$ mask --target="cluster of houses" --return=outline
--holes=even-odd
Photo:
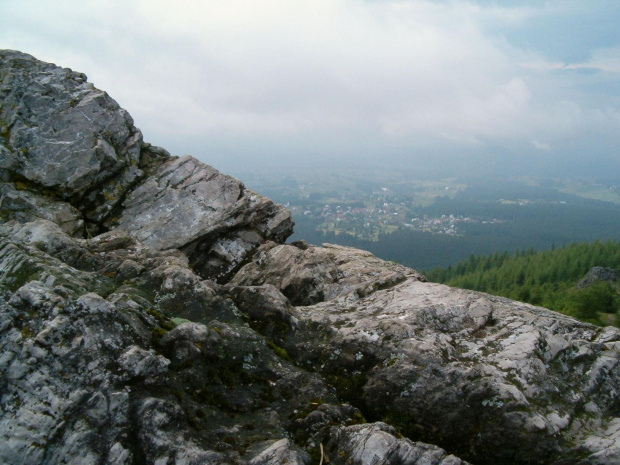
[[[456,235],[463,234],[458,225],[465,223],[471,223],[477,220],[450,214],[445,214],[435,218],[426,216],[420,217],[412,217],[411,207],[404,203],[394,203],[375,199],[375,201],[366,201],[364,207],[331,204],[304,206],[306,207],[292,205],[290,208],[296,217],[302,216],[316,224],[316,228],[325,231],[333,231],[339,233],[348,233],[364,239],[376,238],[378,234],[391,231],[401,227],[441,234]]]

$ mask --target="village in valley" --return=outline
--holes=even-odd
[[[327,204],[321,205],[288,205],[295,218],[305,217],[301,220],[314,222],[317,228],[325,232],[345,233],[366,239],[376,239],[380,233],[390,232],[400,227],[436,233],[453,235],[460,234],[459,224],[464,222],[469,223],[479,221],[470,218],[451,214],[443,214],[439,217],[431,217],[427,215],[411,217],[415,214],[406,202],[390,202],[388,195],[381,197],[373,197],[365,201],[364,206],[354,205]]]
[[[468,224],[496,224],[505,222],[505,220],[486,215],[467,216],[450,210],[429,213],[426,207],[436,203],[437,199],[453,199],[469,187],[464,182],[451,178],[437,180],[413,179],[402,173],[358,173],[354,176],[309,171],[303,175],[282,173],[262,176],[245,172],[245,179],[252,188],[265,193],[276,201],[285,205],[292,213],[298,229],[306,231],[310,228],[324,233],[345,234],[366,240],[377,240],[380,235],[402,229],[454,236],[466,234],[462,226]]]
[[[433,177],[402,165],[398,168],[385,165],[371,169],[360,166],[335,168],[326,166],[291,167],[271,165],[260,169],[240,169],[230,173],[243,180],[248,188],[260,192],[290,209],[295,223],[295,231],[288,241],[306,240],[310,244],[332,243],[366,249],[381,258],[424,270],[439,266],[446,266],[467,258],[471,253],[480,254],[531,248],[542,250],[576,241],[590,241],[600,238],[620,239],[617,225],[620,220],[619,180],[611,179],[605,182],[584,179],[504,178],[481,175],[477,177]]]

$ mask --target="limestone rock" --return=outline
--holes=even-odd
[[[15,184],[11,183],[0,183],[0,218],[5,221],[14,219],[22,223],[30,222],[39,219],[43,219],[51,221],[57,224],[66,232],[70,235],[79,236],[83,235],[84,231],[84,221],[80,212],[68,202],[37,194],[33,192],[23,189],[17,189]]]
[[[191,157],[175,158],[163,149],[144,143],[129,114],[105,93],[87,82],[83,74],[42,62],[20,52],[0,51],[0,211],[0,219],[27,222],[39,218],[54,221],[71,235],[92,235],[118,227],[149,247],[159,250],[179,248],[188,256],[194,269],[202,276],[223,281],[249,258],[255,249],[266,241],[283,242],[292,232],[293,223],[290,212],[268,199],[248,190],[238,181]]]
[[[129,195],[124,204],[124,209],[118,223],[118,229],[126,231],[148,246],[159,250],[178,248],[184,251],[190,259],[193,268],[204,277],[223,278],[238,267],[258,246],[268,240],[282,241],[292,233],[293,223],[289,212],[266,198],[247,190],[240,182],[191,157],[182,157],[165,163],[156,172]]]
[[[406,465],[464,465],[468,463],[448,454],[438,447],[422,443],[416,443],[404,438],[399,439],[394,436],[395,430],[387,424],[379,422],[378,423],[352,426],[344,428],[336,428],[332,431],[331,440],[326,449],[330,457],[336,458],[343,463],[354,465],[387,465],[395,463]]]
[[[409,278],[424,280],[423,276],[408,268],[397,264],[388,264],[365,251],[336,245],[326,244],[322,247],[299,247],[292,245],[265,244],[258,252],[251,261],[242,268],[231,280],[231,284],[240,285],[260,285],[265,283],[273,285],[282,291],[294,305],[310,305],[353,292],[359,296],[363,296],[377,289],[390,287]]]
[[[246,326],[242,312],[224,296],[215,297],[218,289],[201,280],[187,268],[188,261],[178,250],[155,251],[122,232],[111,231],[89,240],[71,238],[54,223],[42,220],[24,224],[12,222],[0,225],[0,448],[1,463],[133,463],[137,460],[153,463],[172,459],[173,463],[245,463],[273,456],[307,464],[308,436],[322,441],[331,423],[352,421],[360,412],[350,406],[340,406],[333,390],[321,376],[298,367],[274,352],[263,336]],[[205,323],[187,322],[175,327],[166,314],[198,317]],[[290,313],[286,299],[273,288],[265,287],[266,291]],[[291,435],[299,439],[269,448],[263,441],[278,441]],[[325,424],[305,420],[320,408]],[[129,262],[134,263],[135,276],[119,275]],[[248,449],[256,450],[256,456],[244,456]],[[228,322],[216,319],[224,315]]]
[[[296,324],[292,311],[292,307],[286,297],[273,286],[269,284],[265,284],[261,286],[242,286],[228,287],[232,299],[236,306],[248,319],[252,328],[260,331],[263,335],[268,336],[272,339],[281,339],[282,334],[290,329],[294,328]]]
[[[0,463],[135,463],[177,464],[319,463],[321,444],[331,463],[461,464],[465,459],[478,464],[589,464],[620,463],[620,329],[599,328],[544,309],[480,293],[429,283],[416,271],[381,260],[364,251],[331,245],[281,244],[293,228],[288,211],[192,157],[175,158],[162,149],[143,143],[129,116],[104,93],[87,84],[83,75],[38,61],[24,53],[0,51]]]
[[[129,347],[126,351],[122,353],[118,360],[119,365],[130,377],[145,378],[152,382],[158,377],[167,371],[170,361],[163,357],[152,353],[134,345]]]
[[[330,379],[348,397],[354,392],[353,403],[373,418],[382,418],[400,428],[410,438],[434,443],[478,463],[524,463],[538,461],[548,463],[580,455],[586,435],[609,437],[600,430],[606,418],[617,418],[620,388],[620,354],[614,341],[620,341],[620,330],[611,327],[599,328],[541,308],[479,293],[424,282],[413,275],[387,289],[372,285],[372,280],[363,281],[368,293],[350,292],[313,305],[296,307],[294,314],[298,327],[294,339],[289,339],[285,347],[295,360],[303,360]],[[330,247],[315,254],[333,254],[332,263],[350,263],[352,250]],[[392,264],[378,264],[368,257],[378,280],[392,270]],[[607,440],[607,457],[620,457],[620,443]],[[263,270],[266,278],[280,271],[280,262],[274,259],[274,270],[268,261]],[[313,280],[320,289],[334,278],[329,274]],[[297,278],[293,267],[288,280]],[[365,260],[360,252],[355,260]]]
[[[258,447],[259,451],[255,452],[253,457],[248,461],[249,465],[278,465],[282,464],[299,465],[310,465],[311,461],[309,455],[298,447],[291,443],[290,439],[282,439],[275,441],[270,441],[265,444],[260,444]]]
[[[122,199],[125,192],[142,174],[138,167],[142,140],[142,135],[134,126],[129,114],[104,92],[97,89],[88,82],[84,74],[39,61],[26,54],[6,50],[0,52],[0,124],[5,155],[0,160],[0,170],[5,181],[22,182],[43,195],[69,200],[93,223],[100,223]]]

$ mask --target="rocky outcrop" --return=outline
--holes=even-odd
[[[231,281],[255,284],[271,283],[286,293],[288,282],[304,282],[306,286],[300,294],[330,296],[314,304],[295,307],[293,314],[298,329],[294,337],[281,341],[289,355],[325,376],[338,389],[341,396],[360,408],[368,418],[381,419],[399,427],[408,437],[437,444],[477,463],[548,463],[550,458],[571,460],[588,453],[589,435],[602,435],[600,427],[620,414],[620,329],[598,328],[548,310],[484,294],[424,282],[421,276],[398,265],[380,261],[366,252],[339,246],[310,247],[302,251],[291,245],[280,245],[258,253],[253,262],[244,266]],[[320,256],[321,267],[306,266],[311,257]],[[620,444],[609,439],[614,455],[620,453]]]
[[[128,115],[104,93],[89,85],[82,74],[40,62],[20,52],[0,52],[1,131],[0,190],[0,463],[305,464],[460,464],[470,463],[620,464],[620,329],[595,327],[542,308],[428,282],[414,270],[380,260],[365,251],[332,245],[282,244],[293,227],[289,212],[192,157],[172,157],[164,150],[144,143]]]
[[[293,223],[289,212],[271,201],[248,190],[237,180],[225,175],[191,157],[181,157],[162,164],[156,172],[128,195],[117,223],[118,229],[127,231],[145,244],[159,250],[178,248],[184,251],[190,259],[193,269],[205,277],[224,279],[246,259],[252,251],[267,240],[282,242],[292,233]]]
[[[231,284],[240,285],[260,285],[267,283],[275,286],[295,305],[309,305],[352,293],[362,297],[379,289],[392,287],[408,278],[425,281],[424,277],[413,270],[394,263],[388,263],[375,257],[368,252],[330,244],[326,244],[322,247],[309,246],[305,243],[292,245],[284,244],[267,243],[257,251],[253,260],[244,266],[231,280]]]
[[[110,229],[120,228],[156,250],[179,248],[189,257],[194,269],[204,277],[224,279],[248,258],[252,251],[267,241],[283,242],[292,232],[293,224],[290,212],[266,198],[246,189],[241,182],[223,174],[191,157],[174,158],[164,150],[144,143],[129,114],[104,92],[88,83],[84,74],[38,61],[20,52],[0,51],[0,219],[26,222],[41,218],[55,222],[71,235],[91,236]]]
[[[405,438],[395,438],[395,429],[384,423],[379,422],[374,424],[358,425],[335,429],[327,449],[331,457],[336,457],[344,463],[353,463],[363,465],[402,463],[425,465],[461,465],[465,462],[435,446],[421,443],[415,443]]]
[[[83,74],[32,59],[29,55],[16,52],[0,52],[1,67],[0,76],[0,126],[2,130],[3,145],[0,166],[3,181],[11,181],[19,189],[29,188],[31,195],[77,206],[85,219],[93,223],[101,223],[122,200],[124,192],[142,175],[139,165],[142,135],[134,126],[130,115],[104,92],[95,88]]]
[[[581,290],[597,282],[603,282],[616,283],[620,278],[620,277],[617,271],[611,268],[597,266],[590,269],[582,279],[577,283],[576,287]]]

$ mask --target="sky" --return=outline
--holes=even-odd
[[[620,0],[468,0],[237,0],[215,1],[105,0],[0,0],[0,48],[21,50],[40,59],[85,73],[97,87],[106,91],[130,112],[147,141],[165,148],[175,155],[191,154],[216,167],[233,171],[236,165],[333,163],[336,159],[352,163],[398,159],[400,163],[479,171],[488,166],[503,167],[504,171],[594,175],[620,171]]]

